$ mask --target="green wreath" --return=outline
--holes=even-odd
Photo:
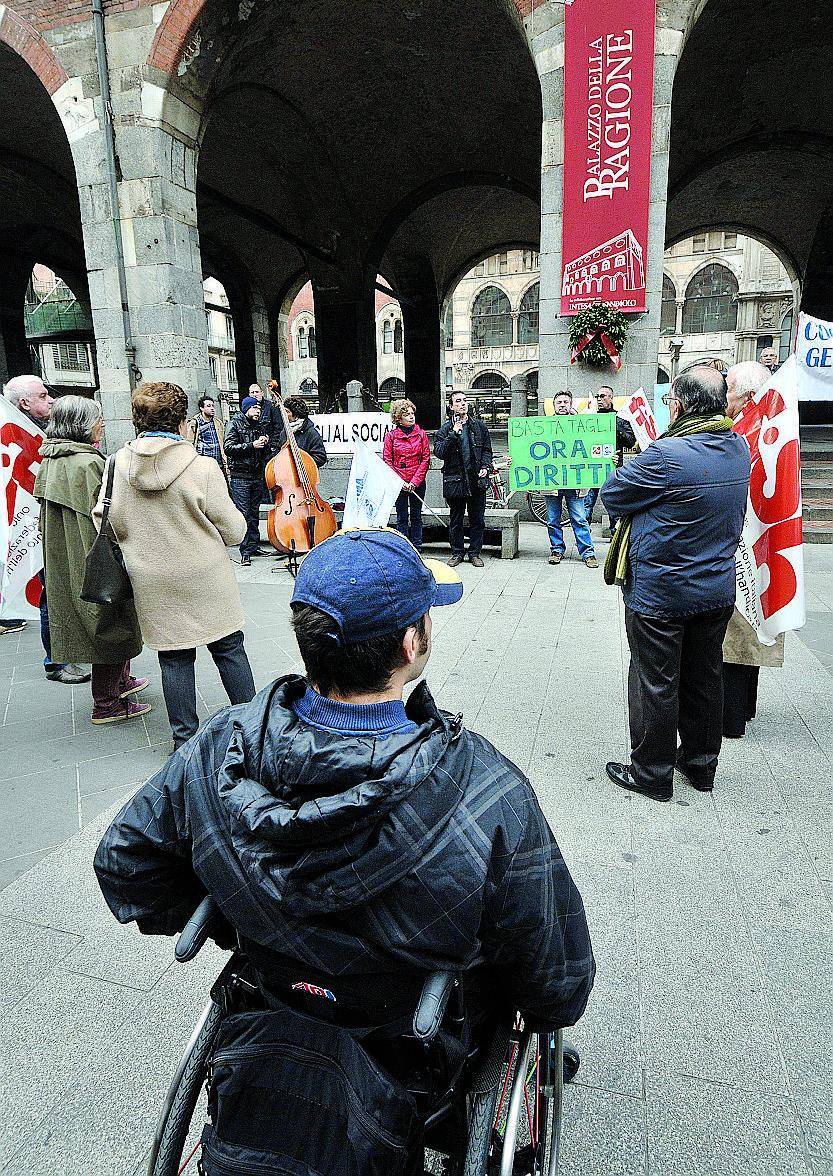
[[[585,308],[571,319],[569,334],[569,341],[572,352],[579,347],[586,335],[596,330],[603,325],[607,328],[605,332],[615,347],[617,352],[621,353],[628,336],[630,325],[624,314],[610,304],[598,301]],[[599,337],[597,337],[584,347],[576,359],[592,367],[603,368],[609,366],[612,360]]]

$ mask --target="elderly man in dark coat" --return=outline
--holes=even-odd
[[[722,644],[735,601],[735,558],[745,515],[750,473],[750,451],[745,439],[734,433],[727,412],[727,388],[724,374],[699,366],[677,377],[668,395],[671,423],[667,433],[626,466],[615,470],[601,491],[607,512],[620,519],[605,565],[605,579],[624,586],[626,630],[631,653],[628,690],[631,749],[631,764],[607,763],[607,775],[619,786],[662,802],[672,799],[674,766],[697,791],[712,791],[721,746],[723,709]]]
[[[148,686],[148,680],[131,676],[130,659],[140,654],[143,644],[132,601],[114,606],[101,606],[83,601],[80,595],[85,573],[85,559],[98,533],[91,517],[102,483],[106,460],[96,447],[102,432],[102,415],[99,403],[83,397],[67,396],[56,399],[47,429],[47,437],[41,448],[42,460],[33,491],[41,503],[40,522],[44,545],[47,595],[49,600],[52,655],[59,663],[92,663],[93,724],[110,723],[146,714],[152,708],[134,697]]]

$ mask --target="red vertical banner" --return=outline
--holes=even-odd
[[[575,0],[565,11],[564,170],[561,315],[574,315],[595,301],[605,301],[625,312],[645,311],[651,161],[656,0]]]

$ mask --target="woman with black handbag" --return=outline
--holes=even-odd
[[[92,663],[93,724],[105,724],[145,715],[152,707],[134,697],[148,686],[148,679],[131,676],[130,659],[140,654],[143,643],[128,586],[106,603],[89,592],[88,556],[99,538],[91,516],[105,475],[105,457],[96,449],[104,427],[101,406],[94,400],[71,395],[56,399],[41,450],[42,459],[33,493],[41,502],[40,524],[43,539],[53,655],[60,662]]]

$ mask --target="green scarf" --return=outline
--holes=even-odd
[[[606,584],[624,587],[627,578],[629,546],[632,524],[632,517],[624,517],[618,520],[604,564],[604,579]],[[733,423],[729,417],[721,414],[706,416],[698,416],[686,414],[678,418],[662,436],[666,438],[686,437],[704,433],[718,433],[732,431]]]

